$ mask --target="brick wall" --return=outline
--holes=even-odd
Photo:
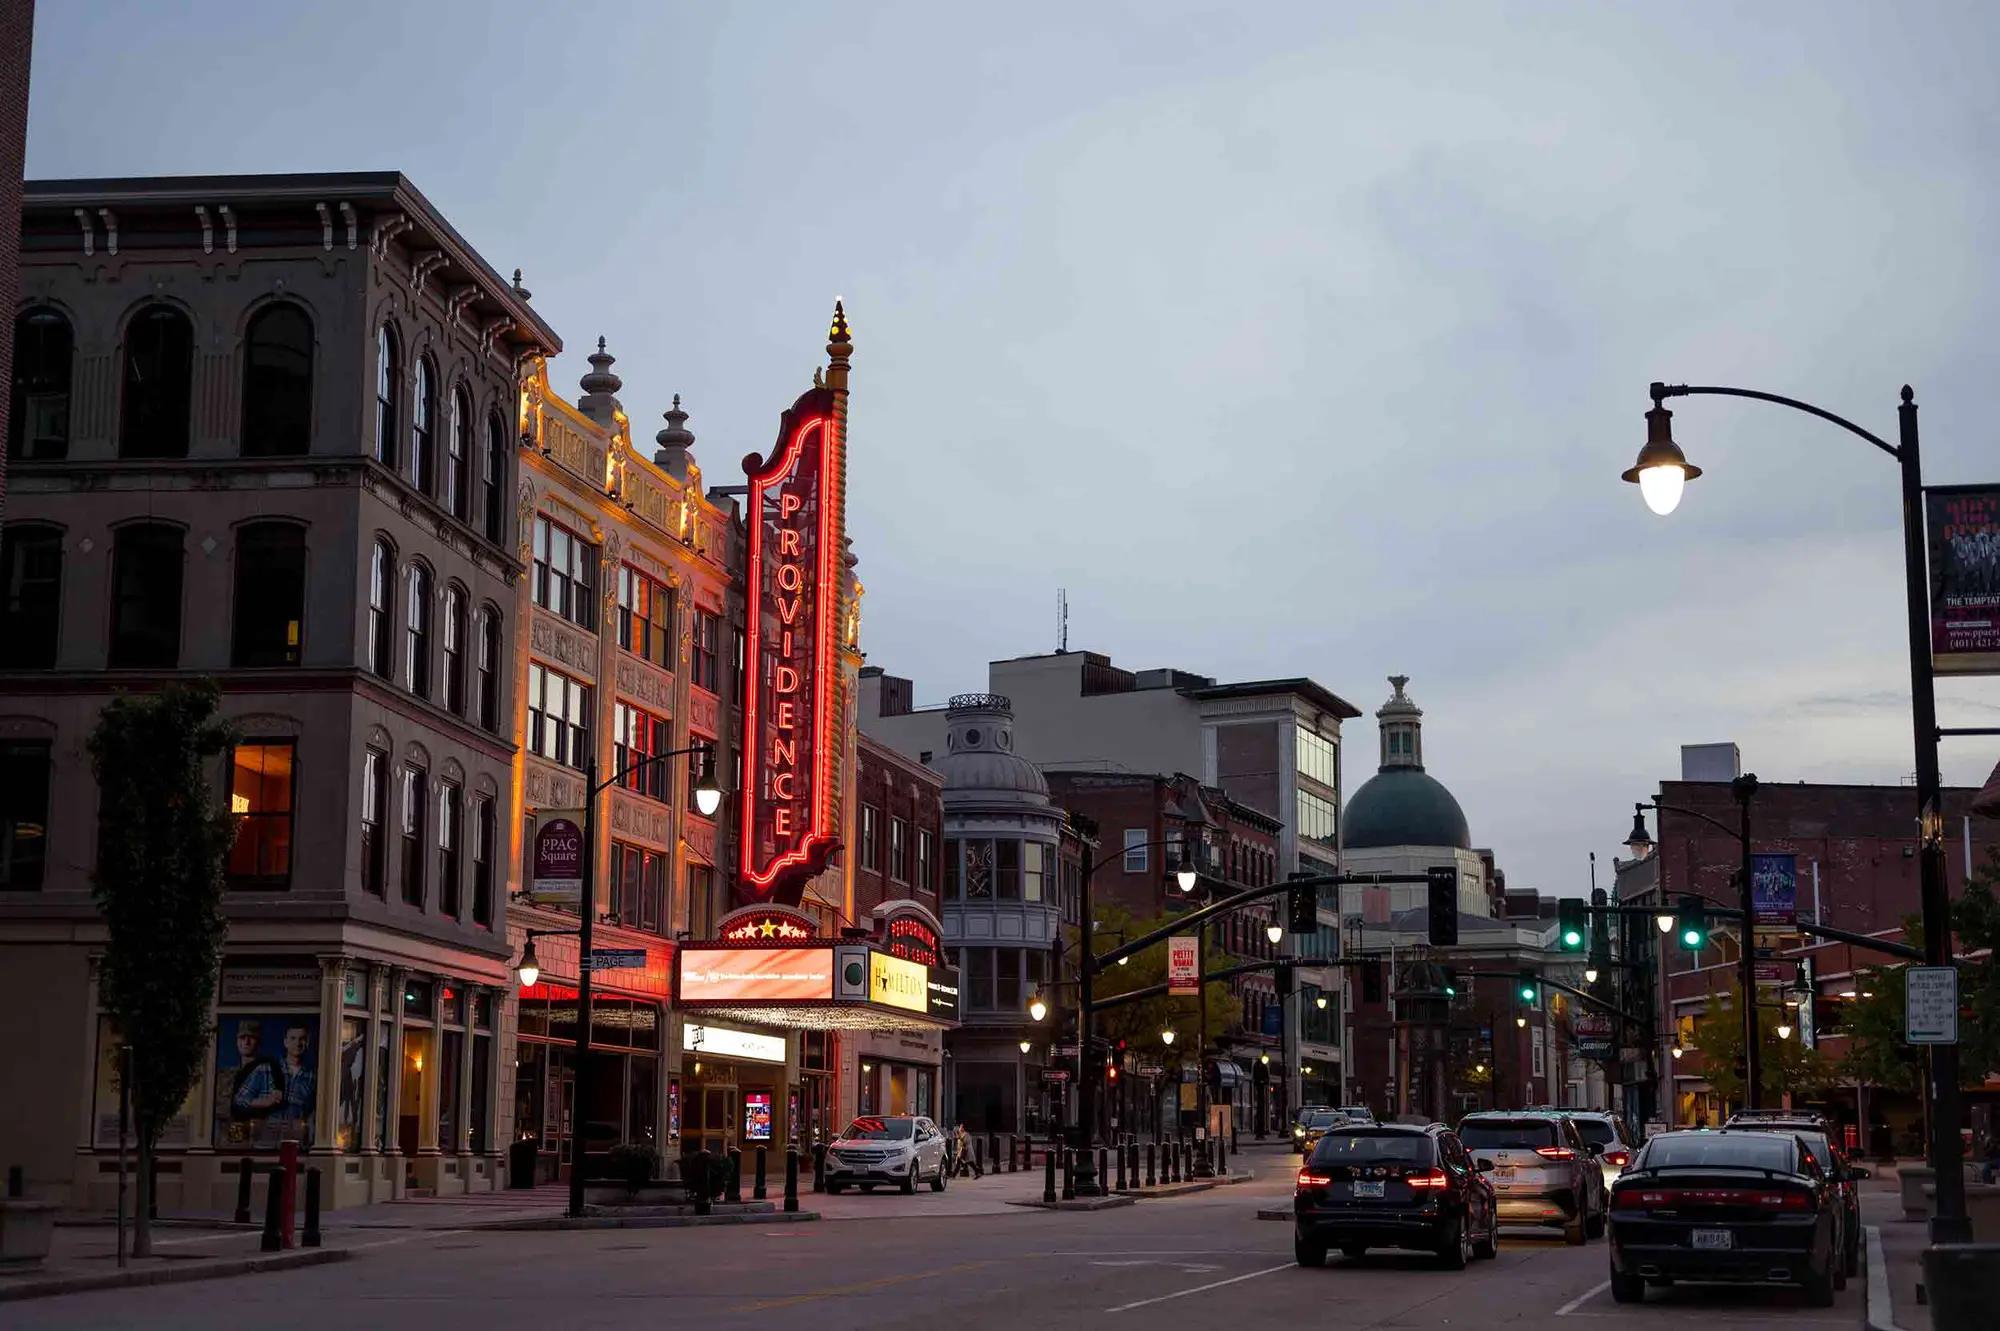
[[[853,856],[855,923],[861,922],[874,907],[887,900],[914,899],[936,914],[938,910],[943,833],[942,777],[933,770],[913,762],[863,734],[857,745],[857,796],[861,809],[873,811],[876,842],[871,870],[862,845],[863,814],[857,810],[855,826],[856,845],[848,852]],[[919,833],[928,833],[930,854],[928,881],[917,882]],[[905,830],[904,865],[894,865],[894,828],[899,822]]]

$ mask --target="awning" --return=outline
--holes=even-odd
[[[1213,1060],[1211,1066],[1214,1070],[1217,1082],[1221,1087],[1228,1088],[1249,1083],[1249,1077],[1236,1062],[1223,1060]]]

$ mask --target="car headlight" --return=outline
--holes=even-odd
[[[1305,1130],[1301,1127],[1294,1127],[1294,1135],[1298,1137],[1303,1137],[1305,1134]]]

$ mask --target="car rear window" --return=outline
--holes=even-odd
[[[1607,1145],[1616,1140],[1616,1135],[1610,1123],[1598,1119],[1576,1118],[1571,1120],[1585,1142],[1598,1145]]]
[[[1556,1126],[1550,1119],[1469,1119],[1461,1122],[1458,1135],[1468,1150],[1536,1149],[1557,1144]]]
[[[1306,1111],[1302,1118],[1302,1125],[1309,1128],[1322,1128],[1340,1121],[1344,1116],[1333,1110]]]
[[[1412,1133],[1389,1133],[1358,1131],[1330,1135],[1321,1139],[1312,1153],[1311,1163],[1315,1165],[1372,1163],[1380,1162],[1423,1165],[1434,1163],[1429,1136]]]
[[[1694,1133],[1659,1137],[1650,1142],[1642,1161],[1645,1168],[1664,1168],[1718,1166],[1752,1167],[1790,1172],[1795,1166],[1795,1147],[1789,1136],[1765,1132],[1740,1132],[1725,1134]]]

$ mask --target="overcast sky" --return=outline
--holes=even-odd
[[[1677,403],[1676,437],[1706,471],[1671,521],[1653,517],[1618,476],[1642,442],[1649,380],[1739,384],[1803,397],[1891,435],[1899,385],[1917,388],[1930,482],[2000,480],[1993,385],[2000,380],[2000,100],[1991,71],[2000,13],[1992,4],[1399,4],[897,4],[135,3],[42,0],[35,39],[30,176],[400,169],[503,273],[518,267],[568,346],[554,377],[572,385],[596,336],[607,336],[641,438],[681,392],[709,483],[733,483],[819,360],[832,297],[845,296],[855,330],[850,529],[861,558],[869,661],[915,678],[920,703],[984,685],[987,660],[1053,649],[1056,588],[1069,588],[1071,646],[1228,679],[1308,674],[1371,714],[1347,729],[1349,791],[1375,769],[1374,711],[1400,672],[1426,711],[1426,757],[1518,885],[1575,893],[1688,742],[1733,739],[1766,781],[1906,781],[1912,768],[1895,466],[1859,441],[1793,412],[1712,398]],[[1943,724],[2000,724],[2000,684],[1945,685]],[[1946,747],[1947,780],[1983,780],[1997,747]]]

